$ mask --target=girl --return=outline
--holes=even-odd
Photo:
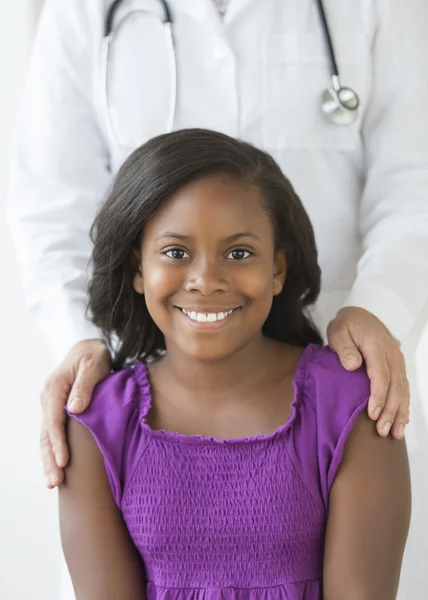
[[[378,437],[365,412],[369,395],[369,380],[363,368],[351,374],[342,368],[337,357],[325,347],[307,311],[319,296],[320,276],[312,227],[299,198],[270,155],[219,133],[201,130],[187,130],[157,137],[132,154],[122,168],[93,226],[93,275],[89,290],[91,318],[118,347],[113,366],[115,371],[97,387],[89,409],[69,421],[72,456],[60,494],[61,538],[78,600],[179,600],[201,598],[315,600],[391,600],[395,598],[409,521],[409,474],[404,443]]]

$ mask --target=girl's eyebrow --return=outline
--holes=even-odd
[[[254,239],[260,242],[260,238],[254,233],[250,231],[245,231],[243,232],[239,232],[232,235],[228,237],[226,241],[228,242],[232,242],[237,240],[241,238],[249,238]]]
[[[226,242],[232,242],[236,241],[241,238],[251,238],[260,241],[260,239],[255,233],[248,231],[238,232],[226,238]],[[192,236],[188,236],[173,232],[167,231],[160,235],[156,239],[157,241],[166,238],[174,238],[183,241],[189,241],[194,238]]]
[[[156,238],[157,241],[165,238],[173,238],[178,239],[184,241],[188,241],[192,239],[191,236],[187,236],[172,232],[167,231],[163,233]]]

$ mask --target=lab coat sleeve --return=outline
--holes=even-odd
[[[8,202],[8,218],[19,260],[22,265],[25,297],[42,330],[55,363],[60,362],[73,344],[85,339],[101,338],[101,332],[85,318],[87,277],[91,248],[89,231],[98,204],[103,198],[111,178],[108,166],[109,158],[105,142],[97,123],[92,101],[92,64],[90,44],[94,38],[87,12],[89,3],[84,1],[48,0],[41,16],[22,104],[18,119],[18,132],[12,168],[10,192]]]
[[[358,265],[358,275],[344,306],[357,306],[367,309],[383,321],[397,339],[402,340],[409,331],[428,300],[428,20],[428,2],[417,0],[374,0],[377,16],[377,29],[373,43],[373,57],[372,90],[364,120],[362,132],[366,156],[366,182],[360,208],[360,228],[363,244],[363,253]]]

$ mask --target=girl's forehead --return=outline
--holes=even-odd
[[[226,235],[231,230],[252,231],[260,236],[267,236],[272,235],[272,227],[270,218],[266,210],[262,192],[258,187],[238,180],[226,175],[212,175],[196,180],[185,185],[176,192],[164,203],[145,227],[145,235],[158,235],[160,230],[175,231],[179,228],[195,235],[198,231],[205,235],[212,235],[221,231]]]

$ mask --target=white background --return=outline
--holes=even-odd
[[[56,492],[49,492],[44,486],[38,445],[40,412],[38,397],[44,379],[51,367],[43,341],[25,310],[20,287],[20,274],[5,221],[5,203],[14,120],[24,80],[34,27],[42,0],[0,0],[0,303],[3,338],[0,347],[0,370],[1,392],[0,415],[0,599],[5,600],[57,600],[60,580],[60,550],[56,498]],[[424,396],[428,398],[428,336],[426,334],[418,352],[419,384]],[[420,319],[416,338],[425,319]]]
[[[14,120],[24,79],[34,26],[41,1],[33,0],[0,0],[0,312],[2,339],[0,346],[0,542],[0,600],[57,600],[60,576],[60,545],[58,531],[56,492],[49,492],[44,485],[38,446],[40,412],[38,398],[44,377],[51,367],[43,342],[25,310],[20,285],[20,274],[5,221],[5,203]]]

